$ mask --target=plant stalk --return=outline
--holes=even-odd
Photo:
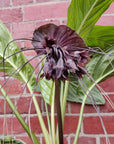
[[[81,126],[83,115],[84,108],[87,96],[86,94],[85,96],[82,103],[80,112],[80,116],[79,119],[76,133],[73,144],[77,144],[79,136]]]
[[[55,98],[56,102],[57,116],[58,123],[59,137],[59,144],[63,144],[64,143],[63,140],[63,133],[62,120],[61,112],[60,99],[60,91],[59,84],[59,80],[56,80],[55,83]]]
[[[64,126],[64,122],[65,114],[66,105],[68,92],[69,81],[66,81],[65,83],[65,87],[64,92],[62,106],[62,125]],[[64,128],[64,127],[63,127],[63,128]]]
[[[17,110],[12,102],[9,97],[1,86],[0,84],[0,90],[5,99],[9,105],[12,110],[13,112],[14,110],[14,113],[18,120],[21,124],[23,128],[24,128],[28,135],[34,143],[35,144],[40,144],[40,143],[35,135],[30,129],[23,119],[20,114]]]
[[[51,112],[51,125],[52,139],[52,144],[56,144],[56,140],[55,131],[55,124],[54,111],[54,107],[55,93],[55,85],[54,83],[53,95],[52,99]]]

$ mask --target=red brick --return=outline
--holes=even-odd
[[[71,111],[71,113],[74,113],[72,114],[77,113],[75,114],[80,113],[81,105],[82,104],[77,103],[73,102],[75,103],[70,103]],[[84,113],[95,113],[96,112],[92,105],[85,105],[84,109]]]
[[[84,133],[89,134],[103,134],[104,132],[100,121],[99,117],[94,117],[90,116],[92,117],[85,117],[84,120]],[[105,116],[101,117],[103,118],[105,128],[108,134],[114,134],[114,116]]]
[[[24,51],[24,54],[27,56],[33,56],[37,55],[35,51],[33,50],[27,50],[29,51]],[[24,44],[25,47],[28,48],[33,48],[33,46],[31,42],[32,41],[26,41]]]
[[[44,21],[38,22],[36,24],[36,28],[40,27],[41,26],[49,23],[53,23],[57,25],[61,24],[60,23],[58,20],[46,20],[48,21]]]
[[[21,112],[23,114],[24,113],[28,113],[29,111],[30,104],[31,102],[31,98],[33,97],[23,97],[18,100],[17,101],[17,108],[20,114]],[[35,115],[36,111],[33,103],[33,101],[31,105],[31,109],[30,113],[33,114],[34,113]],[[41,108],[40,97],[35,97],[37,98],[37,102],[38,102],[40,108]]]
[[[46,112],[44,99],[43,101],[43,112]],[[66,111],[64,112],[68,113],[69,112],[68,107],[68,102],[66,105]],[[51,112],[51,107],[52,106],[48,105],[48,111]],[[56,108],[54,110],[56,114],[57,112],[56,107],[56,103],[54,108]]]
[[[16,95],[17,94],[21,94],[24,87],[22,83],[20,81],[13,79],[11,81],[11,79],[7,81],[3,88],[5,89],[8,95],[12,94]],[[0,82],[2,86],[4,83],[4,81],[2,80]]]
[[[100,137],[100,144],[108,144],[106,142],[106,138],[102,137],[101,139]],[[114,135],[113,137],[109,137],[110,144],[114,144]]]
[[[92,137],[79,137],[78,144],[96,144],[96,138]],[[72,144],[74,140],[73,136],[70,141],[71,144]]]
[[[11,25],[9,24],[5,24],[5,25],[10,32],[11,32]]]
[[[27,144],[33,144],[32,140],[28,137],[30,136],[16,136],[16,139],[20,139],[21,140]]]
[[[24,133],[25,131],[17,119],[18,118],[12,117],[7,117],[7,121],[5,122],[7,122],[7,126],[5,125],[6,126],[2,125],[4,124],[4,118],[0,118],[0,134],[4,134],[2,133],[7,134],[7,128],[8,130],[8,134],[13,134],[11,133],[16,134]],[[2,127],[4,126],[4,128]]]
[[[102,25],[107,26],[108,25],[113,26],[114,24],[114,16],[102,16],[98,21],[96,24],[98,25]]]
[[[9,23],[18,22],[22,21],[22,13],[20,8],[17,8],[13,9],[8,9],[0,10],[0,19],[5,23]]]
[[[110,14],[114,13],[114,1],[110,6],[105,12],[105,14]]]
[[[33,2],[33,0],[12,0],[13,5],[19,5],[24,4],[28,4]]]
[[[67,2],[63,2],[65,3],[59,3],[49,4],[41,5],[31,6],[25,7],[24,12],[24,19],[25,21],[36,20],[40,20],[52,18],[57,18],[66,17],[67,15],[67,10],[69,3]]]
[[[33,32],[35,28],[34,23],[19,23],[17,24],[13,24],[12,30],[13,38],[25,38],[32,37],[33,36]]]
[[[67,136],[65,137],[64,135],[64,144],[68,144],[68,137]],[[44,136],[42,139],[42,144],[46,144],[45,141]]]
[[[55,2],[59,0],[57,0],[35,0],[40,3],[45,2],[52,2],[50,1]],[[63,1],[65,0],[60,0]]]
[[[114,110],[111,106],[107,100],[105,104],[106,105],[100,106],[100,112],[102,112],[106,113],[107,111],[107,113],[112,112],[114,112]],[[114,102],[114,94],[110,94],[109,97],[112,101],[113,104]]]
[[[0,7],[6,7],[10,5],[10,0],[0,0]]]
[[[41,134],[42,132],[39,121],[37,116],[33,116],[35,117],[31,117],[30,120],[30,126],[33,132],[37,134]],[[47,124],[48,126],[47,121],[47,119],[45,115],[43,118],[44,120],[45,125],[46,123],[46,129],[48,127]]]
[[[40,62],[39,58],[35,58],[31,61],[30,62],[30,63],[33,67],[35,71],[36,74],[39,74],[39,62]],[[34,55],[33,57],[35,57]]]
[[[78,116],[74,116],[70,115],[71,116],[67,116],[65,117],[64,130],[64,134],[66,134],[75,133],[76,131],[77,126],[79,117]]]
[[[103,89],[105,92],[114,92],[114,77],[112,77],[106,80],[101,83],[100,84],[100,85]]]
[[[6,114],[4,113],[8,114],[12,113],[12,110],[7,102],[8,101],[3,100],[5,99],[0,99],[0,114]],[[11,99],[11,100],[13,103],[14,105],[15,99]]]
[[[23,48],[23,42],[19,41],[17,42],[16,43],[19,48]]]

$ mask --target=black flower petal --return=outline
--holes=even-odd
[[[75,31],[68,27],[64,25],[57,26],[53,24],[47,24],[45,25],[44,25],[35,30],[33,35],[33,39],[32,43],[37,54],[38,54],[41,52],[47,56],[46,61],[44,64],[42,77],[43,76],[44,76],[48,79],[54,79],[52,80],[60,79],[65,80],[63,79],[68,79],[69,75],[69,72],[75,73],[80,77],[84,74],[86,73],[82,67],[78,65],[87,62],[88,56],[88,48],[84,41],[83,40]]]

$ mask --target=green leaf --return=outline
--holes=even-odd
[[[91,91],[92,94],[97,104],[104,104],[105,102],[99,91],[98,91],[95,86],[96,84],[94,83],[98,83],[97,84],[103,81],[112,76],[114,76],[114,70],[112,66],[113,65],[114,65],[114,56],[111,56],[111,55],[107,57],[106,55],[101,55],[96,53],[96,54],[93,55],[93,57],[86,66],[86,68],[89,74],[94,80],[93,82],[88,76],[84,75],[82,80],[84,84],[88,87],[88,90],[82,86],[86,92]],[[68,99],[69,101],[82,102],[83,98],[85,95],[85,94],[80,86],[74,81],[73,80],[70,84],[69,89]],[[113,46],[109,48],[108,47],[107,53],[114,54],[114,46]],[[88,101],[87,99],[86,104],[91,104],[91,103],[88,98]],[[111,64],[112,62],[112,65]]]
[[[52,101],[53,93],[54,86],[54,82],[51,80],[46,80],[45,78],[41,78],[43,79],[40,79],[40,87],[41,93],[46,103],[47,103],[51,105]]]
[[[89,34],[87,38],[86,43],[86,44],[91,47],[99,47],[103,49],[107,49],[106,48],[111,46],[114,45],[114,26],[100,26],[96,25],[96,27],[95,25],[93,29]]]
[[[87,37],[87,36],[93,28],[95,24],[101,16],[106,10],[114,0],[72,0],[72,1],[68,9],[68,20],[67,25],[73,29],[77,31],[76,32],[83,38],[86,39]]]
[[[83,92],[82,88],[80,88],[78,84],[74,78],[69,84],[68,95],[67,101],[68,99],[68,101],[82,103],[85,93]],[[105,100],[99,91],[95,86],[91,91],[91,92],[87,98],[85,103],[88,104],[92,104],[91,99],[90,101],[91,95],[93,96],[95,100],[97,105],[100,105],[105,104]],[[88,90],[83,89],[86,91]]]
[[[11,74],[18,69],[18,67],[22,67],[20,66],[27,62],[27,60],[23,53],[21,52],[17,54],[13,54],[19,51],[20,51],[19,47],[17,46],[15,42],[12,42],[7,48],[5,54],[5,58],[9,57],[10,55],[11,57],[5,60],[5,74],[6,72],[9,76],[11,75],[19,80],[25,83],[27,82],[30,77],[29,84],[30,85],[33,87],[35,83],[34,72],[31,77],[31,74],[33,71],[34,70],[30,63],[27,63],[19,72],[13,75]],[[3,56],[4,50],[8,43],[12,41],[13,40],[11,35],[3,23],[0,20],[0,71],[2,72],[4,71],[3,68]],[[13,55],[12,57],[11,55]]]
[[[21,140],[17,139],[10,138],[12,137],[5,136],[5,138],[1,138],[0,140],[0,144],[24,144],[26,143]]]

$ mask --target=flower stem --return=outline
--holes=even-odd
[[[82,103],[80,112],[80,116],[79,119],[76,133],[73,144],[77,144],[79,136],[81,126],[83,114],[85,104],[87,96],[86,94],[85,96]]]
[[[57,114],[58,123],[59,135],[59,144],[63,144],[63,134],[62,121],[61,111],[60,100],[60,91],[59,84],[59,80],[56,80],[55,83],[55,98],[56,102]]]
[[[48,127],[50,135],[50,137],[52,132],[51,131],[51,125],[50,118],[49,114],[48,107],[47,103],[45,102],[46,113],[47,115]]]
[[[64,122],[65,112],[67,99],[68,91],[69,81],[66,81],[65,84],[64,94],[63,98],[62,107],[62,122],[63,126],[64,126]],[[64,128],[64,127],[63,127],[63,128]]]
[[[13,103],[12,102],[9,97],[4,90],[0,84],[0,90],[3,96],[7,102],[14,113],[18,120],[21,124],[23,128],[24,128],[28,135],[34,143],[35,144],[40,144],[39,140],[37,138],[34,133],[33,133],[25,122],[21,115],[20,114],[17,110]]]
[[[51,112],[51,125],[52,139],[52,144],[56,144],[56,140],[55,131],[55,125],[54,112],[54,107],[55,93],[55,85],[54,83],[53,95],[52,99]]]

